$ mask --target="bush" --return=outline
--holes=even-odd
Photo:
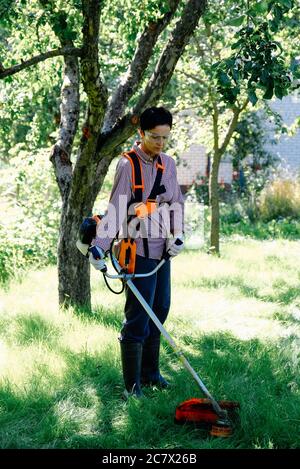
[[[5,209],[5,217],[2,217],[0,227],[0,282],[4,283],[17,274],[31,266],[39,267],[56,262],[56,256],[61,202],[59,192],[55,181],[51,164],[49,160],[49,149],[44,149],[33,155],[16,147],[11,152],[10,166],[0,171],[0,201]]]
[[[284,218],[277,221],[273,220],[265,222],[259,220],[255,223],[251,223],[246,219],[234,224],[225,223],[221,218],[221,236],[235,236],[235,235],[252,238],[260,240],[273,239],[281,239],[298,240],[300,237],[300,221],[288,218],[284,219]]]
[[[291,217],[296,219],[300,217],[300,182],[289,179],[277,179],[268,184],[262,192],[259,198],[259,214],[262,220],[265,221],[275,220],[282,217],[284,218]]]
[[[249,202],[247,198],[242,198],[231,204],[220,203],[220,230],[221,236],[232,236],[236,235],[249,237],[262,240],[267,239],[275,239],[279,238],[288,239],[300,239],[300,217],[286,217],[280,216],[275,219],[264,220],[259,215],[253,219],[253,215],[249,213]]]

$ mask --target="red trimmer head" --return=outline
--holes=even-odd
[[[234,423],[237,418],[238,410],[240,406],[238,402],[228,401],[218,401],[219,406],[226,412],[227,416],[226,418],[222,418],[216,413],[210,400],[206,398],[192,398],[185,401],[177,406],[175,414],[175,423],[179,424],[192,423],[198,427],[208,429],[212,436],[223,437],[228,437],[232,435]]]

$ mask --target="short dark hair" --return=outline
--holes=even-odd
[[[140,127],[142,131],[149,130],[159,125],[169,125],[172,129],[172,115],[166,108],[162,107],[151,107],[142,112],[140,119]]]

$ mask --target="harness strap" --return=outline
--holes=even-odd
[[[132,189],[135,197],[129,202],[128,207],[132,203],[138,203],[138,208],[136,212],[137,216],[141,215],[145,216],[154,212],[156,208],[156,197],[166,191],[165,185],[161,185],[162,176],[165,169],[159,154],[158,156],[156,165],[157,171],[156,177],[150,194],[145,205],[143,202],[144,181],[142,167],[140,159],[134,150],[129,150],[131,151],[123,153],[123,156],[127,158],[130,162],[132,170]],[[149,252],[148,239],[142,237],[145,257],[149,259]]]
[[[141,164],[140,159],[134,150],[123,153],[123,156],[127,158],[130,162],[132,170],[132,189],[134,193],[135,197],[134,196],[135,202],[142,202],[142,196],[144,189],[144,181],[142,168]],[[147,200],[151,201],[155,201],[157,196],[165,192],[166,192],[165,186],[161,185],[161,181],[163,173],[165,169],[164,165],[162,163],[161,157],[162,156],[158,155],[156,166],[157,170],[156,178],[150,194]]]
[[[164,167],[162,163],[161,157],[162,156],[158,155],[156,166],[157,170],[157,173],[155,181],[150,194],[148,198],[148,200],[156,200],[157,195],[159,195],[165,192],[166,192],[165,186],[161,184],[162,175],[165,168]]]
[[[140,160],[136,154],[132,149],[131,151],[124,153],[123,152],[123,156],[127,158],[130,162],[132,170],[132,189],[134,194],[134,198],[136,202],[142,202],[142,198],[144,189],[144,182],[142,169]]]

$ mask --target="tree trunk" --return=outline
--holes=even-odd
[[[83,20],[83,52],[80,69],[83,86],[88,97],[89,103],[75,165],[68,182],[67,190],[61,191],[63,203],[61,219],[58,252],[59,304],[65,307],[71,305],[84,306],[90,309],[91,305],[90,280],[90,269],[88,260],[82,256],[76,247],[76,243],[79,227],[84,217],[91,215],[94,202],[97,195],[93,190],[93,183],[96,171],[96,164],[94,160],[97,138],[101,128],[107,101],[107,90],[101,79],[98,57],[99,28],[101,8],[103,3],[99,0],[82,0]],[[65,108],[61,114],[65,117],[65,122],[61,122],[61,131],[66,130],[70,120],[70,114],[68,109],[70,98],[70,92],[62,103],[66,102]],[[60,165],[56,162],[57,173],[61,174]],[[65,132],[65,134],[74,137],[75,133]],[[100,188],[105,176],[99,182]]]
[[[69,199],[62,209],[60,229],[60,236],[58,250],[59,293],[59,304],[66,306],[72,305],[83,306],[90,310],[91,306],[90,269],[88,259],[83,256],[78,250],[76,246],[76,241],[78,238],[78,231],[84,217],[91,216],[95,200],[102,185],[108,169],[109,163],[115,154],[113,153],[111,157],[106,159],[103,165],[98,166],[97,171],[94,165],[89,167],[85,166],[77,169],[76,179],[74,177]],[[95,184],[94,175],[97,174],[97,184]]]
[[[209,192],[211,211],[211,221],[210,244],[210,249],[213,254],[219,255],[220,251],[219,240],[220,225],[219,214],[219,195],[218,176],[220,163],[221,159],[225,152],[232,137],[233,133],[236,128],[241,112],[246,109],[249,102],[247,98],[243,105],[240,108],[235,106],[232,108],[233,116],[223,142],[221,146],[219,146],[219,127],[218,123],[219,119],[219,111],[216,102],[213,102],[213,115],[212,113],[213,121],[214,145],[214,150],[212,166],[209,182]]]
[[[77,237],[78,228],[82,220],[75,211],[69,212],[63,211],[61,218],[60,229],[60,235],[58,249],[58,266],[59,288],[59,302],[61,306],[67,306],[71,305],[86,306],[89,310],[91,306],[90,279],[90,268],[88,260],[79,252],[75,245],[74,241]]]
[[[219,254],[220,251],[219,246],[219,233],[220,229],[219,214],[219,198],[218,177],[221,155],[219,152],[215,152],[213,158],[212,166],[210,174],[209,183],[209,197],[211,212],[211,219],[210,242],[210,250],[212,254]]]
[[[76,242],[78,238],[78,230],[85,216],[92,216],[93,205],[98,193],[92,188],[95,168],[83,166],[79,171],[78,167],[76,178],[73,178],[71,191],[67,200],[63,205],[60,227],[60,235],[58,249],[59,294],[59,304],[66,306],[73,305],[84,306],[90,310],[91,304],[90,279],[90,269],[88,259],[83,256],[78,250],[76,246]],[[105,176],[103,172],[98,181],[101,186]]]
[[[59,303],[65,307],[74,305],[83,306],[87,309],[91,309],[90,270],[88,259],[83,256],[78,250],[76,246],[76,242],[78,238],[78,231],[84,217],[91,216],[93,208],[99,189],[102,185],[108,169],[109,163],[108,158],[97,172],[95,164],[88,166],[77,167],[76,178],[73,177],[71,190],[68,198],[62,208],[62,212],[60,228],[60,236],[58,250],[59,293]],[[97,184],[94,183],[95,173],[97,176]],[[111,159],[116,154],[112,153]],[[87,161],[92,161],[90,156]],[[99,281],[102,280],[99,273]]]

